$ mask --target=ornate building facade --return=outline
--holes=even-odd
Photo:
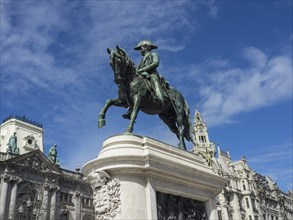
[[[13,116],[4,120],[1,125],[0,154],[0,220],[15,219],[64,220],[91,220],[99,217],[99,212],[94,212],[94,207],[98,206],[97,210],[101,209],[100,203],[94,204],[93,197],[94,191],[91,186],[91,179],[85,181],[83,175],[78,171],[69,171],[60,167],[57,156],[56,145],[51,148],[48,157],[44,154],[43,129],[41,124],[31,121],[24,117]],[[216,198],[219,220],[280,220],[293,219],[293,192],[283,193],[270,178],[257,173],[249,167],[245,157],[233,162],[228,151],[223,151],[209,140],[208,129],[199,111],[196,110],[194,117],[194,127],[195,145],[192,152],[202,157],[213,171],[229,179],[229,182]],[[100,177],[95,179],[107,180],[110,178],[105,174],[98,173]]]
[[[208,131],[206,123],[203,120],[200,112],[196,110],[194,117],[194,126],[196,146],[194,146],[193,152],[201,156],[211,168],[215,172],[228,178],[229,182],[216,199],[217,199],[217,207],[220,220],[288,220],[293,219],[293,196],[292,191],[285,193],[279,189],[275,182],[272,181],[270,177],[259,174],[249,167],[247,162],[244,157],[237,161],[232,161],[229,151],[224,152],[218,146],[217,153],[215,144],[209,141]]]
[[[29,120],[24,117],[12,116],[3,121],[1,125],[0,165],[0,175],[1,179],[0,186],[0,220],[17,219],[64,220],[71,220],[75,219],[86,220],[90,220],[94,219],[94,213],[92,195],[92,189],[89,183],[85,182],[81,173],[77,171],[71,171],[60,168],[56,161],[57,153],[53,158],[44,156],[43,131],[41,124]]]

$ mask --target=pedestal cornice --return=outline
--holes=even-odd
[[[143,137],[135,135],[117,135],[109,138],[104,141],[102,150],[99,154],[97,159],[90,161],[82,167],[81,172],[86,176],[95,171],[96,170],[102,170],[106,171],[112,175],[120,174],[135,175],[143,175],[152,178],[158,179],[162,182],[169,182],[174,184],[187,186],[205,192],[196,199],[205,200],[204,196],[213,197],[220,193],[227,179],[212,172],[210,168],[206,166],[201,158],[191,153],[174,147],[147,137]],[[158,183],[157,185],[159,189],[164,190]]]

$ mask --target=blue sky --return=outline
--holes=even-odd
[[[116,98],[117,88],[113,81],[113,77],[106,48],[112,48],[118,45],[124,48],[132,59],[137,64],[142,57],[133,48],[140,40],[149,39],[155,42],[159,47],[157,51],[160,55],[160,63],[159,72],[165,76],[172,86],[182,92],[189,104],[192,120],[196,105],[209,125],[209,138],[224,150],[229,150],[233,160],[238,160],[245,155],[251,168],[264,175],[269,175],[285,191],[292,189],[292,24],[292,1],[286,1],[62,1],[9,1],[1,0],[1,120],[12,114],[24,115],[43,124],[46,153],[53,144],[57,143],[61,163],[63,167],[70,169],[81,166],[89,160],[96,158],[104,140],[109,136],[122,133],[128,125],[128,121],[120,117],[126,110],[113,107],[108,111],[106,128],[97,129],[98,114],[107,98]],[[148,136],[173,145],[177,145],[176,137],[157,116],[150,116],[140,112],[134,130],[136,134]],[[189,142],[188,149],[193,148]]]

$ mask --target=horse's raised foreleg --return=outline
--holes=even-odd
[[[113,105],[118,106],[122,106],[124,102],[120,99],[118,98],[116,99],[108,99],[105,104],[100,113],[99,112],[98,126],[99,128],[103,127],[106,123],[105,121],[105,117],[106,113],[110,106],[111,107]]]
[[[132,133],[135,121],[137,117],[138,113],[140,109],[139,109],[140,107],[141,97],[140,95],[136,95],[136,97],[135,95],[133,101],[133,106],[130,118],[130,122],[128,127],[126,131],[125,130],[125,134],[129,134]]]

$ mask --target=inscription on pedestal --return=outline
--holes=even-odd
[[[208,219],[204,202],[199,201],[188,198],[186,198],[169,194],[158,192],[156,192],[157,206],[158,220],[206,220]]]

